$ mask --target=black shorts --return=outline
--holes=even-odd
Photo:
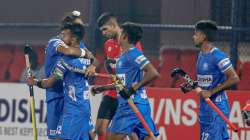
[[[97,119],[105,119],[112,120],[113,116],[114,116],[118,105],[118,101],[117,99],[106,95],[107,96],[103,96],[98,112]]]

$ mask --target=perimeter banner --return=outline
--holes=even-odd
[[[198,115],[199,101],[195,94],[191,93],[184,95],[179,90],[175,89],[147,88],[147,90],[152,110],[152,116],[157,126],[160,133],[159,140],[181,140],[185,139],[194,140],[199,140],[199,132]],[[32,132],[31,117],[28,100],[29,98],[29,90],[26,84],[20,84],[0,83],[0,140],[32,140],[33,130]],[[246,129],[237,134],[229,130],[231,140],[250,140],[250,133],[249,128],[245,128],[241,116],[241,109],[250,97],[250,91],[229,91],[229,98],[231,107],[230,120],[239,126]],[[36,105],[35,106],[36,115],[39,140],[47,140],[46,133],[46,112],[45,91],[38,88],[34,88]],[[97,111],[102,97],[99,95],[91,98],[93,120],[96,120]]]
[[[159,140],[181,140],[185,139],[192,140],[199,140],[199,132],[200,134],[199,127],[198,115],[199,105],[199,98],[193,93],[184,94],[180,91],[176,89],[151,88],[150,88],[147,89],[151,105],[152,111],[152,115],[156,124],[161,135],[160,134]],[[250,91],[228,91],[228,94],[231,110],[229,119],[238,126],[244,129],[237,133],[233,132],[229,129],[228,131],[230,135],[230,140],[250,140],[250,131],[249,127],[244,126],[243,121],[241,115],[241,110],[246,103],[250,98]]]

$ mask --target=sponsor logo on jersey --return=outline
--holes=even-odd
[[[213,81],[213,76],[211,75],[197,75],[198,81],[198,85],[202,87],[206,87],[211,86],[211,85]]]
[[[83,58],[79,58],[79,59],[81,63],[82,64],[86,65],[90,65],[91,63],[90,59]]]

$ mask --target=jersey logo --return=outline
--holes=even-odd
[[[140,56],[135,59],[135,60],[136,63],[141,64],[145,59],[146,61],[146,57],[143,55]]]
[[[222,60],[219,62],[219,68],[222,69],[229,64],[230,64],[230,62],[229,58],[226,58]]]
[[[211,75],[197,75],[198,81],[198,85],[202,87],[208,87],[212,85],[213,80],[213,76]]]
[[[208,70],[208,63],[204,63],[203,66],[203,70]]]

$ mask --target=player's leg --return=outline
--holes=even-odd
[[[149,127],[152,131],[155,137],[157,137],[159,134],[154,123],[153,119],[151,117],[151,109],[149,105],[150,104],[138,104],[136,105],[139,110],[144,118]],[[137,122],[138,122],[136,127],[135,127],[134,131],[137,135],[139,139],[140,140],[150,140],[153,138],[149,137],[149,133],[146,130],[143,125],[137,117]]]
[[[62,116],[63,110],[63,106],[64,102],[63,98],[57,98],[47,102],[47,132],[48,138],[53,140],[54,139],[57,137],[56,134],[57,126],[59,122],[60,117]],[[58,139],[56,140],[61,140],[59,139]],[[52,92],[51,94],[53,94]]]
[[[200,140],[228,140],[229,138],[229,136],[227,132],[227,127],[224,121],[218,115],[216,116],[210,116],[209,119],[204,118],[200,118]]]
[[[89,134],[90,126],[85,124],[89,124],[90,118],[90,108],[88,104],[89,103],[84,103],[82,102],[78,104],[76,102],[67,100],[64,107],[65,107],[64,113],[62,118],[61,118],[57,129],[57,133],[58,137],[64,140],[89,140]]]
[[[113,119],[111,125],[109,129],[110,135],[106,138],[109,140],[118,139],[125,140],[123,139],[127,137],[125,136],[130,136],[132,133],[138,122],[137,123],[138,118],[137,117],[134,113],[130,106],[126,105],[123,105],[119,106]]]
[[[109,96],[104,96],[100,105],[98,112],[96,124],[96,132],[99,138],[100,139],[104,139],[106,137],[107,133],[107,129],[110,123],[110,122],[115,114],[117,107],[118,103],[117,99],[114,98]],[[104,138],[101,138],[102,137]]]
[[[106,140],[124,140],[126,137],[126,135],[122,134],[110,134],[107,138]]]
[[[105,136],[107,132],[107,129],[109,125],[110,121],[109,119],[99,119],[101,118],[97,119],[96,124],[96,132],[98,136]]]

